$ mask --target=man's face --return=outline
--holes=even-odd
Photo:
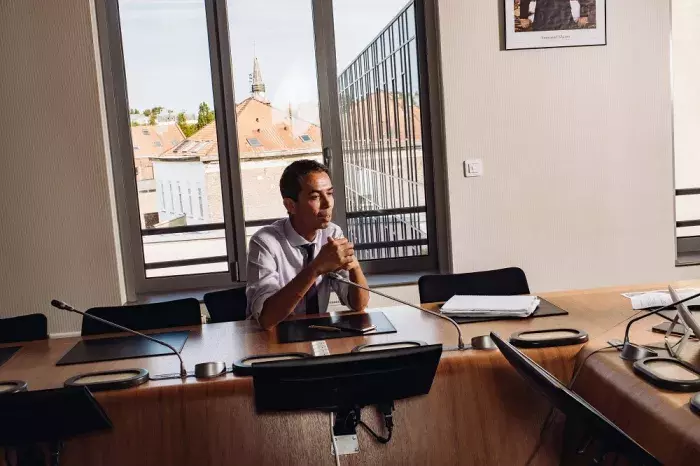
[[[314,172],[307,175],[303,180],[301,184],[302,189],[296,202],[290,199],[285,199],[285,205],[290,213],[295,216],[295,221],[298,226],[308,230],[326,228],[331,221],[334,202],[333,194],[334,190],[329,176],[324,172]]]

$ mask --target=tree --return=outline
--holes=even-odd
[[[151,108],[148,115],[146,115],[146,111],[144,111],[144,115],[149,117],[149,125],[153,126],[156,125],[158,115],[163,111],[163,107],[157,107]]]
[[[185,137],[189,137],[193,134],[198,130],[197,125],[187,123],[187,121],[184,112],[180,112],[177,116],[177,123],[180,128],[185,136]]]
[[[199,104],[199,108],[197,126],[198,130],[202,128],[208,124],[214,121],[215,117],[214,111],[211,110],[207,103],[203,102]]]
[[[134,108],[135,109],[130,109],[130,114],[132,114],[136,115],[140,113],[139,110]]]

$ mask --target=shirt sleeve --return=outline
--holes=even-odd
[[[348,296],[350,285],[331,279],[331,288],[337,295],[341,303],[345,306],[349,306],[349,301]],[[336,272],[345,279],[349,281],[349,272],[344,270]]]
[[[248,279],[246,291],[247,303],[247,308],[246,312],[248,317],[258,320],[266,300],[280,289],[278,268],[274,256],[259,238],[253,237],[250,242],[249,249],[247,271],[247,279]]]

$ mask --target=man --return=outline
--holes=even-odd
[[[311,160],[301,160],[293,163],[285,169],[280,180],[280,190],[288,217],[258,231],[250,240],[248,259],[247,313],[249,317],[256,318],[262,327],[269,330],[292,314],[308,315],[326,312],[331,291],[335,291],[341,302],[356,311],[364,311],[369,299],[368,292],[328,278],[326,273],[337,272],[355,282],[367,287],[367,283],[354,252],[354,245],[344,238],[341,228],[330,222],[334,205],[333,188],[326,166]]]
[[[521,28],[528,29],[531,25],[533,31],[543,31],[562,30],[588,26],[589,22],[589,16],[594,16],[595,4],[595,0],[579,0],[580,8],[580,18],[575,22],[573,18],[571,4],[570,0],[536,0],[534,23],[529,20],[529,12],[531,0],[520,0],[520,17],[519,22]]]

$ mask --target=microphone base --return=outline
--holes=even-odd
[[[479,350],[484,350],[488,351],[497,349],[497,347],[489,335],[484,335],[471,338],[470,344],[466,344],[461,348],[458,346],[447,346],[443,345],[443,352],[450,351],[456,351]]]
[[[455,351],[457,352],[464,351],[472,349],[469,345],[467,345],[463,348],[459,348],[458,346],[447,346],[443,345],[443,352],[450,352]]]
[[[204,363],[200,363],[195,365],[194,372],[196,378],[201,378],[205,379],[210,378],[215,378],[224,375],[226,372],[226,366],[225,362],[206,362]]]
[[[627,342],[623,346],[620,356],[623,360],[631,361],[635,361],[646,358],[650,357],[654,357],[658,356],[658,353],[647,348],[642,346]]]

